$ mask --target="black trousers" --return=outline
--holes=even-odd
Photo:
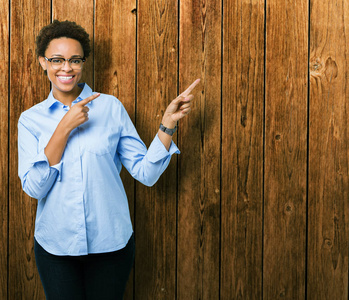
[[[47,300],[83,300],[100,300],[123,299],[126,284],[133,265],[135,251],[134,236],[133,234],[125,248],[114,252],[98,254],[91,254],[83,256],[59,256],[53,255],[47,252],[34,240],[34,248],[36,263],[44,289]]]

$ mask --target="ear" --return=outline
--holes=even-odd
[[[43,70],[47,71],[45,70],[47,70],[46,64],[46,61],[44,57],[40,56],[39,55],[39,60],[41,67],[42,65]]]

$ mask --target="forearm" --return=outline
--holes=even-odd
[[[61,121],[58,125],[47,145],[44,152],[48,160],[50,166],[57,164],[61,161],[62,156],[67,143],[67,141],[71,131],[66,128]]]
[[[172,136],[166,133],[159,129],[158,134],[158,136],[160,140],[167,150],[167,152],[170,148],[170,147],[172,140]],[[176,124],[176,123],[170,120],[164,120],[163,118],[162,124],[166,127],[170,129],[171,129],[175,128]]]
[[[140,140],[131,139],[130,137],[122,138],[121,142],[125,147],[122,146],[118,151],[120,159],[123,165],[134,178],[147,186],[152,186],[157,181],[168,165],[173,154],[178,154],[180,153],[177,147],[174,143],[170,144],[169,151],[165,148],[158,133],[147,149],[144,143]],[[138,147],[134,142],[138,140]]]

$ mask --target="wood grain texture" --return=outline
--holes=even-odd
[[[9,162],[8,157],[8,125],[9,121],[8,119],[9,79],[9,38],[10,34],[9,17],[9,8],[8,1],[0,1],[0,13],[2,20],[0,24],[0,108],[1,106],[0,113],[0,275],[0,299],[7,299],[8,267],[8,196],[8,187],[9,181],[8,166]]]
[[[180,2],[179,88],[180,94],[197,78],[201,78],[201,82],[192,92],[195,97],[191,113],[179,122],[179,147],[181,151],[179,158],[178,191],[178,241],[177,276],[178,299],[218,299],[219,295],[220,225],[220,146],[221,130],[220,126],[221,112],[221,95],[219,87],[221,86],[221,1],[214,0],[202,1],[195,1],[185,0]]]
[[[267,1],[266,52],[266,87],[265,120],[265,151],[264,214],[263,299],[305,299],[306,205],[307,171],[307,95],[308,41],[308,1],[273,0]]]
[[[8,299],[45,299],[42,286],[36,268],[33,248],[34,242],[33,235],[37,201],[27,196],[22,190],[17,173],[18,169],[17,142],[17,124],[20,113],[47,98],[49,91],[49,82],[43,72],[35,55],[35,39],[41,27],[50,22],[50,1],[44,0],[25,0],[11,1],[11,42],[10,65],[11,69],[10,82],[10,147],[9,210],[9,283]]]
[[[164,112],[167,106],[177,95],[177,41],[178,37],[177,32],[178,12],[177,1],[169,1],[163,0],[155,1],[139,0],[138,4],[137,73],[137,106],[136,121],[138,132],[148,147],[157,132]],[[167,169],[153,188],[149,188],[137,183],[136,191],[135,226],[136,250],[135,268],[136,272],[135,281],[135,299],[175,299],[176,279],[176,159],[175,154]]]
[[[262,257],[263,235],[262,229],[263,195],[263,127],[264,81],[264,0],[240,1],[234,1],[228,0],[223,2],[223,62],[222,145],[222,218],[221,281],[221,299],[262,299]]]
[[[93,80],[94,74],[93,75],[94,68],[93,70],[94,36],[94,0],[70,0],[69,2],[61,0],[52,0],[52,20],[56,19],[60,21],[64,21],[66,20],[73,21],[82,26],[86,30],[89,35],[91,43],[91,50],[90,56],[84,64],[82,77],[80,82],[86,82],[93,90],[94,84]]]
[[[135,103],[136,55],[136,1],[121,1],[97,0],[95,12],[95,56],[94,54],[95,79],[94,79],[96,90],[103,93],[111,94],[118,98],[124,105],[133,122],[135,121]],[[123,169],[121,176],[128,198],[132,221],[134,222],[134,205],[135,200],[134,193],[134,181],[128,172]],[[134,273],[132,272],[129,280],[124,299],[133,299],[133,281]]]
[[[348,199],[349,195],[348,164],[349,142],[348,126],[349,122],[348,105],[348,46],[349,40],[346,33],[349,29],[349,1],[327,1],[323,2],[311,1],[310,36],[310,84],[309,173],[309,210],[308,279],[308,299],[348,299],[348,236],[349,206]]]
[[[349,202],[348,89],[348,50],[349,2],[344,0],[267,0],[156,0],[109,0],[68,1],[54,0],[3,0],[0,6],[0,147],[0,299],[45,299],[35,264],[33,249],[34,222],[37,202],[23,194],[17,172],[17,124],[20,113],[46,98],[50,90],[50,84],[35,57],[35,38],[42,26],[47,25],[54,19],[76,21],[88,30],[93,50],[85,67],[83,80],[98,91],[115,95],[122,101],[148,147],[156,133],[163,113],[169,102],[199,76],[202,81],[194,91],[195,98],[193,110],[189,116],[179,122],[178,138],[174,137],[181,151],[178,161],[176,154],[156,185],[150,188],[135,183],[128,173],[122,174],[134,225],[136,240],[135,267],[127,288],[125,299],[330,299],[348,299]]]

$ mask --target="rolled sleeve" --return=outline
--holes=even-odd
[[[122,113],[119,119],[123,120],[123,125],[122,132],[118,146],[118,151],[121,162],[132,176],[137,180],[147,186],[151,186],[155,184],[170,162],[171,156],[175,153],[180,154],[180,151],[172,140],[169,150],[169,152],[160,140],[157,134],[156,135],[148,149],[140,138],[133,124],[124,108],[122,106]]]
[[[18,174],[21,180],[23,190],[31,197],[38,199],[41,199],[45,197],[56,181],[61,181],[62,161],[56,165],[50,166],[47,158],[44,152],[44,148],[37,152],[38,146],[38,140],[34,134],[25,126],[19,121],[18,128],[18,153],[19,157]]]
[[[50,166],[47,158],[45,154],[43,149],[37,156],[34,160],[33,165],[33,167],[37,168],[39,173],[40,173],[42,180],[43,183],[48,180],[51,175],[57,171],[57,181],[61,181],[61,177],[62,161],[55,165]]]
[[[41,199],[45,197],[56,181],[61,181],[61,176],[62,162],[52,166],[50,166],[46,156],[44,153],[44,150],[42,150],[33,161],[31,166],[25,174],[21,177],[22,187],[25,192],[30,196],[37,199]]]
[[[180,154],[180,152],[178,148],[174,142],[172,140],[169,150],[166,149],[166,148],[160,140],[158,136],[158,134],[157,133],[154,139],[148,149],[147,156],[148,160],[152,163],[155,163],[165,158],[169,158],[174,154]]]

